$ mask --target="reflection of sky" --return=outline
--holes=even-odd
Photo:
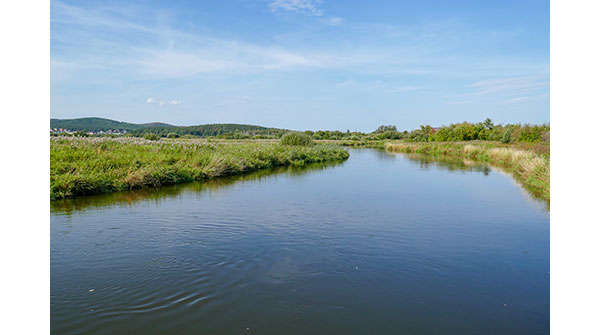
[[[389,153],[393,155],[401,155],[405,157],[410,161],[418,164],[421,169],[439,169],[443,171],[456,172],[480,172],[487,176],[493,171],[505,176],[513,182],[514,186],[518,188],[521,192],[524,200],[531,202],[544,211],[549,211],[549,203],[540,197],[537,197],[532,191],[528,190],[521,184],[509,173],[501,168],[484,163],[465,159],[459,159],[448,157],[434,157],[416,154]]]
[[[52,319],[64,321],[53,326],[82,324],[79,327],[126,328],[139,322],[161,327],[185,331],[198,328],[198,334],[249,328],[248,319],[260,325],[254,327],[285,333],[292,324],[312,334],[329,325],[336,334],[345,326],[343,333],[366,333],[375,326],[390,334],[407,327],[434,334],[436,329],[454,329],[453,333],[546,333],[549,316],[549,215],[521,197],[521,191],[504,174],[426,168],[402,156],[373,150],[351,149],[348,161],[299,175],[283,173],[225,183],[225,187],[205,188],[200,184],[171,188],[174,192],[115,206],[101,200],[101,206],[72,211],[69,216],[51,213],[51,267]],[[94,288],[94,314],[89,313],[90,295],[89,288]],[[280,325],[273,324],[273,320],[287,320]]]

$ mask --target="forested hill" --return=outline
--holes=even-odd
[[[274,135],[286,132],[281,129],[264,127],[255,125],[235,124],[205,124],[205,125],[170,127],[160,127],[158,126],[150,128],[146,127],[131,131],[132,134],[137,135],[148,133],[156,134],[162,136],[166,136],[173,133],[181,136],[184,135],[190,135],[203,137],[210,136],[217,136],[227,134],[233,134]]]
[[[78,131],[90,131],[123,130],[131,131],[149,127],[175,127],[164,123],[136,124],[117,121],[109,119],[94,117],[85,117],[87,118],[67,119],[50,119],[50,128],[60,128]]]
[[[285,132],[284,130],[253,125],[239,124],[209,124],[190,126],[176,126],[158,122],[142,124],[127,123],[108,119],[93,117],[88,118],[68,119],[51,119],[50,128],[60,128],[77,131],[91,132],[113,130],[125,130],[134,135],[141,135],[150,133],[165,136],[169,134],[201,136],[216,136],[226,134],[243,134],[247,133],[269,135],[273,135]]]

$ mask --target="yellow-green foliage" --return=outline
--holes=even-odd
[[[50,148],[50,176],[51,186],[50,193],[51,199],[56,199],[74,196],[109,192],[202,180],[267,168],[286,165],[303,165],[307,163],[341,160],[348,158],[348,152],[339,146],[322,144],[308,147],[298,146],[286,146],[275,143],[263,143],[251,142],[217,143],[192,140],[166,140],[152,141],[139,138],[100,138],[52,137]]]
[[[281,145],[300,146],[309,146],[314,144],[313,138],[308,134],[299,132],[290,132],[281,137]]]
[[[450,156],[458,158],[465,158],[477,161],[487,162],[510,170],[518,180],[522,182],[524,186],[539,196],[548,201],[550,200],[550,161],[548,151],[548,145],[541,149],[540,146],[523,144],[518,146],[510,145],[503,145],[489,142],[457,143],[433,143],[390,143],[386,144],[386,150],[390,151],[408,153],[414,153],[434,156],[438,155],[443,156]]]

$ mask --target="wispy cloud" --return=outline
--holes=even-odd
[[[527,96],[523,97],[518,97],[510,99],[504,102],[508,104],[517,103],[525,102],[531,99],[531,97]]]
[[[415,32],[404,40],[385,45],[371,45],[371,36],[383,34],[391,27],[355,27],[349,34],[354,38],[326,46],[296,45],[292,43],[274,44],[251,42],[201,33],[202,29],[178,29],[167,20],[158,20],[150,13],[134,14],[139,8],[97,7],[74,7],[55,0],[52,4],[52,32],[53,53],[52,61],[62,65],[69,64],[81,71],[104,68],[139,79],[181,78],[211,73],[230,74],[243,74],[253,72],[317,69],[344,70],[371,75],[405,75],[416,76],[482,74],[491,75],[507,72],[507,68],[513,72],[522,72],[518,64],[511,64],[500,60],[498,64],[486,65],[480,60],[459,54],[452,54],[452,42],[444,41],[442,31],[449,31],[451,23],[440,25],[425,24],[423,35],[418,33],[419,25],[407,27],[403,30]],[[272,11],[280,10],[313,13],[324,13],[316,6],[322,3],[315,1],[269,1]],[[335,26],[344,25],[344,18],[320,16],[319,20]],[[485,93],[493,83],[474,83],[471,88]],[[67,66],[55,66],[52,75],[58,77],[61,71],[67,72]],[[362,43],[356,43],[359,34]]]
[[[300,12],[305,13],[316,16],[323,16],[323,10],[319,9],[315,3],[319,3],[322,1],[302,0],[272,0],[268,6],[273,12],[279,11],[296,12]]]
[[[271,1],[261,7],[276,22],[284,20],[281,31],[263,30],[260,38],[239,30],[208,26],[187,20],[174,9],[127,6],[63,4],[60,0],[53,0],[51,14],[52,77],[54,102],[64,103],[59,98],[85,93],[109,104],[123,103],[124,98],[145,113],[161,111],[149,106],[164,106],[162,110],[172,108],[182,112],[188,109],[197,111],[209,104],[214,111],[233,113],[242,110],[254,110],[264,114],[269,110],[294,108],[289,101],[311,100],[315,107],[324,106],[318,99],[329,98],[332,107],[340,108],[340,101],[348,102],[344,108],[372,108],[373,103],[381,104],[382,110],[404,104],[419,106],[422,102],[408,102],[420,98],[427,104],[447,106],[476,104],[516,109],[531,105],[531,97],[548,92],[547,58],[484,50],[476,43],[488,39],[487,35],[457,20],[390,25],[361,22],[354,16],[350,25],[343,17],[333,16],[321,1]],[[231,98],[239,94],[259,96],[253,104]],[[224,106],[215,105],[215,100],[228,102]],[[544,105],[541,97],[536,103]]]
[[[329,17],[331,18],[326,18],[322,20],[325,23],[331,26],[343,26],[344,24],[344,19],[340,17]]]
[[[467,86],[474,89],[476,91],[470,94],[477,96],[486,95],[502,92],[519,92],[524,93],[543,88],[548,86],[548,82],[546,78],[536,77],[526,77],[499,78],[483,80],[475,82]]]
[[[503,102],[502,104],[510,105],[511,104],[516,104],[534,101],[535,100],[546,99],[549,97],[549,93],[545,93],[543,94],[526,96],[522,96],[509,99]]]
[[[170,105],[180,105],[182,104],[181,100],[157,100],[154,98],[150,97],[146,99],[145,103],[159,106]]]
[[[278,12],[294,12],[312,16],[320,17],[320,22],[327,25],[337,27],[343,26],[345,21],[344,18],[335,16],[325,16],[325,11],[318,6],[324,1],[320,0],[271,0],[268,5],[268,6],[273,13]]]
[[[402,93],[420,90],[424,89],[422,88],[424,87],[414,86],[402,86],[398,87],[394,87],[389,90],[390,93]]]
[[[442,98],[447,99],[446,104],[468,104],[480,102],[484,99],[499,99],[498,104],[506,105],[507,104],[517,104],[548,96],[549,83],[547,75],[535,75],[531,76],[503,77],[476,81],[464,86],[468,91],[467,93],[453,94],[442,96]]]

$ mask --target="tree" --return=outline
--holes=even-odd
[[[508,127],[505,131],[501,139],[501,142],[506,144],[511,142],[512,128],[513,127]]]
[[[383,133],[387,131],[390,131],[397,132],[397,130],[396,126],[392,125],[380,125],[375,132],[378,133]]]
[[[486,118],[483,124],[484,124],[485,127],[489,130],[493,129],[494,125],[491,119],[490,118]]]

